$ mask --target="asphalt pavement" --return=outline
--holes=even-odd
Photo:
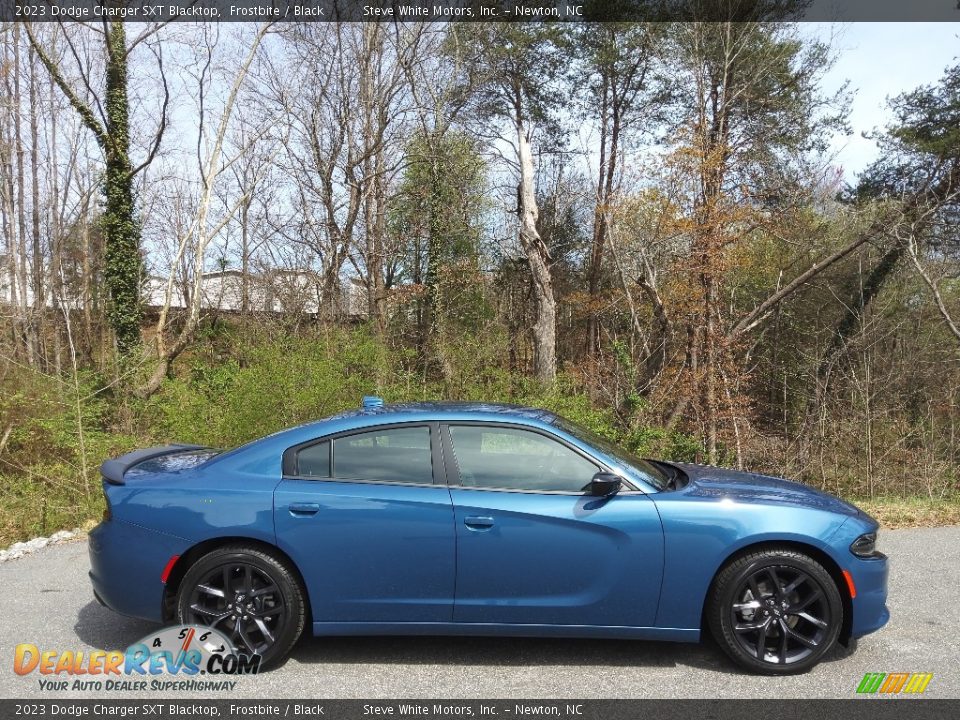
[[[302,638],[285,664],[256,676],[239,677],[230,694],[197,692],[197,698],[520,698],[850,698],[866,672],[929,672],[935,674],[924,695],[935,698],[960,698],[960,527],[881,531],[880,548],[891,557],[890,598],[891,621],[884,629],[859,641],[853,652],[840,647],[812,671],[802,676],[770,678],[743,674],[710,641],[699,645],[616,640],[515,639],[494,638]],[[81,540],[48,547],[21,559],[0,563],[0,698],[45,697],[49,700],[104,696],[104,692],[52,692],[40,690],[38,673],[18,677],[13,671],[14,646],[25,641],[50,650],[123,649],[158,627],[153,624],[116,615],[94,602],[87,576],[87,543]],[[157,696],[148,692],[110,694],[118,698]]]

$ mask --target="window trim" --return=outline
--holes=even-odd
[[[309,482],[325,482],[370,484],[411,487],[432,487],[445,485],[443,457],[439,442],[440,430],[438,421],[415,421],[405,422],[377,424],[335,432],[313,438],[289,447],[282,454],[282,479]],[[335,473],[335,457],[334,440],[385,430],[418,428],[423,426],[429,430],[432,482],[403,482],[375,479],[307,476],[298,474],[297,454],[302,450],[324,442],[330,442],[330,471]]]
[[[443,445],[444,457],[449,457],[450,461],[445,465],[447,483],[449,487],[469,491],[501,492],[540,495],[555,495],[583,497],[587,494],[583,491],[542,490],[490,487],[471,487],[462,485],[460,481],[460,469],[450,431],[450,426],[477,426],[486,428],[518,430],[538,434],[556,442],[598,467],[600,471],[610,472],[620,477],[623,484],[622,492],[633,492],[637,491],[633,483],[618,470],[609,466],[565,439],[547,430],[537,427],[518,423],[477,421],[445,421],[440,423],[441,441]]]

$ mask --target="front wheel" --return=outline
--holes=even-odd
[[[843,622],[843,606],[839,590],[829,573],[815,560],[804,553],[788,549],[767,549],[748,554],[730,563],[719,573],[713,585],[708,608],[708,621],[713,635],[728,655],[741,666],[761,674],[793,674],[805,672],[818,663],[835,644]]]
[[[264,551],[250,547],[237,546],[217,549],[199,559],[186,573],[179,587],[177,598],[179,622],[208,626],[218,630],[231,640],[240,653],[261,655],[261,667],[273,664],[284,658],[301,634],[305,621],[305,609],[302,589],[296,577],[286,564]]]

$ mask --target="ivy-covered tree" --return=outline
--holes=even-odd
[[[141,229],[137,213],[133,182],[135,175],[152,161],[159,147],[167,122],[167,102],[169,97],[163,77],[162,56],[156,51],[164,93],[161,116],[148,156],[141,164],[135,166],[130,155],[130,113],[128,91],[129,53],[153,34],[156,28],[147,29],[128,45],[124,22],[113,21],[96,30],[102,42],[104,62],[103,99],[92,104],[84,99],[70,84],[58,64],[45,50],[29,23],[24,24],[31,44],[45,68],[94,137],[103,152],[105,163],[102,182],[104,205],[100,218],[104,244],[103,278],[108,299],[107,319],[115,334],[117,349],[123,358],[139,346],[142,315],[140,292],[143,276],[143,259],[141,253]],[[83,84],[90,89],[95,84],[84,75]]]
[[[392,220],[395,232],[402,237],[407,250],[407,275],[415,284],[423,286],[425,291],[418,311],[419,336],[424,353],[438,364],[448,381],[452,373],[445,349],[453,331],[471,329],[482,312],[484,303],[479,280],[479,262],[486,183],[486,165],[477,148],[476,141],[464,133],[453,131],[428,134],[421,133],[413,138],[406,149],[407,163],[398,192],[394,199],[396,208]]]

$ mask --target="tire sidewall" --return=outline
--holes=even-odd
[[[212,570],[223,565],[244,563],[252,565],[267,574],[277,587],[286,606],[287,618],[281,631],[273,645],[261,657],[261,667],[270,666],[282,660],[299,637],[303,629],[304,621],[304,609],[303,594],[296,579],[286,566],[271,556],[260,551],[240,549],[222,549],[211,552],[192,565],[183,577],[177,592],[177,618],[182,623],[194,622],[187,619],[190,597],[197,583]]]
[[[836,643],[843,621],[843,603],[835,581],[819,563],[805,555],[796,552],[768,551],[741,564],[735,562],[736,570],[724,578],[720,586],[715,589],[711,610],[710,621],[711,629],[717,641],[728,655],[740,665],[758,673],[783,675],[803,673],[815,666]],[[748,577],[767,567],[783,567],[802,571],[818,583],[827,601],[831,617],[830,627],[821,645],[802,661],[785,665],[780,665],[761,661],[746,652],[739,643],[733,628],[730,610],[738,590]]]

